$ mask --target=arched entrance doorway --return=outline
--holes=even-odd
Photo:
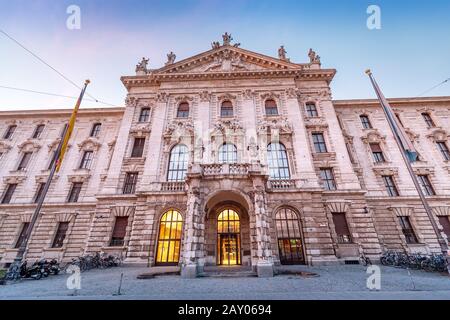
[[[241,265],[241,241],[240,236],[241,224],[239,214],[231,209],[227,208],[219,213],[217,220],[217,243],[218,247],[217,250],[218,254],[217,257],[218,259],[217,264],[226,266]]]
[[[275,222],[277,235],[280,262],[284,265],[304,264],[305,262],[302,233],[298,216],[292,209],[286,208],[282,208],[275,214]]]
[[[159,232],[156,260],[156,265],[163,266],[178,265],[180,257],[183,218],[179,212],[174,210],[170,210],[161,217]]]

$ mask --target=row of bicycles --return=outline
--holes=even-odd
[[[408,254],[403,252],[390,251],[386,251],[380,259],[381,264],[386,266],[390,266],[413,269],[420,270],[418,269],[424,270],[428,272],[445,272],[447,269],[447,262],[445,258],[442,254],[423,255],[419,253]]]
[[[122,263],[122,259],[118,256],[113,255],[104,253],[96,253],[94,254],[90,254],[82,256],[72,259],[72,261],[65,266],[65,270],[70,266],[78,266],[82,272],[93,269],[102,269],[114,267],[119,267]]]

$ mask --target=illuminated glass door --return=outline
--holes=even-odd
[[[241,255],[240,232],[240,222],[239,215],[233,210],[227,209],[220,213],[218,220],[218,264],[230,266],[235,265],[241,265]]]
[[[159,232],[157,253],[156,258],[156,265],[177,265],[179,261],[180,255],[181,242],[182,230],[182,225],[183,221],[180,213],[173,210],[166,212],[161,219]]]

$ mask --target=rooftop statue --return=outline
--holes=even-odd
[[[169,65],[174,63],[176,59],[176,55],[171,51],[168,55],[167,53],[168,62],[167,60],[166,65]]]
[[[136,66],[136,73],[145,74],[149,73],[148,72],[148,68],[147,68],[149,60],[148,58],[143,57],[141,62],[139,62]]]
[[[320,63],[320,56],[316,54],[316,52],[312,49],[310,49],[308,55],[310,59],[310,63]]]

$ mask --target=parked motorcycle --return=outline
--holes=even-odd
[[[29,278],[37,280],[39,280],[42,278],[43,274],[41,270],[41,268],[37,263],[37,262],[32,265],[31,267],[27,267],[27,261],[23,261],[20,267],[20,274],[21,278]]]

